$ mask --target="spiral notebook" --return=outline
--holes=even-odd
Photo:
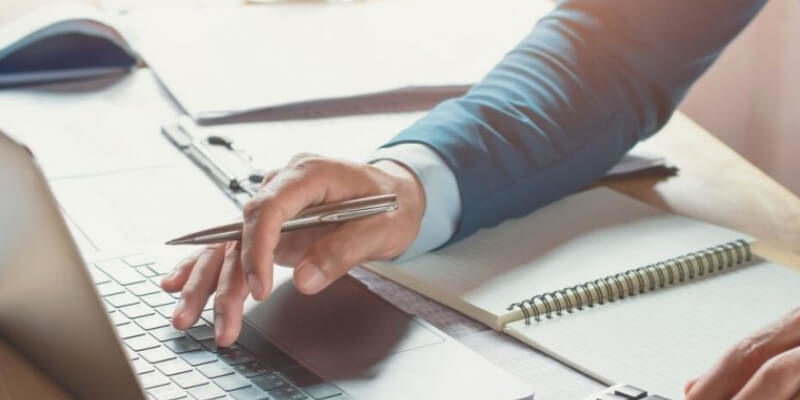
[[[575,194],[523,218],[511,220],[428,255],[397,263],[369,263],[368,268],[453,308],[497,330],[506,333],[606,383],[630,382],[678,399],[684,383],[710,367],[729,346],[761,326],[777,318],[798,303],[796,288],[800,286],[800,274],[757,258],[750,250],[751,238],[739,232],[659,210],[603,187]]]

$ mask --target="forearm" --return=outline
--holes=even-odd
[[[563,1],[554,12],[542,20],[528,37],[506,56],[504,60],[465,96],[444,103],[388,143],[387,148],[402,143],[421,143],[434,150],[454,174],[459,192],[461,212],[454,239],[463,237],[482,227],[494,225],[507,218],[520,216],[591,183],[618,161],[636,142],[657,131],[667,120],[691,84],[716,58],[725,46],[747,23],[763,5],[764,0],[706,0],[702,2],[650,0]]]

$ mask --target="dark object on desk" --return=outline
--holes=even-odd
[[[618,384],[611,387],[607,388],[584,399],[585,400],[671,400],[669,398],[654,394],[649,394],[646,390],[627,384]]]
[[[0,88],[70,80],[94,78],[125,73],[137,65],[138,58],[122,36],[94,10],[80,7],[53,7],[32,13],[5,27],[0,33]]]

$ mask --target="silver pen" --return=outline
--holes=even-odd
[[[318,206],[306,209],[294,218],[285,222],[282,226],[281,232],[284,232],[353,220],[393,211],[398,209],[399,205],[395,194],[377,195]],[[168,241],[166,245],[189,245],[210,244],[231,241],[240,240],[243,229],[243,224],[238,222],[191,233]]]

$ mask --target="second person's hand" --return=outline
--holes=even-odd
[[[241,241],[208,246],[179,263],[171,274],[162,279],[162,287],[169,292],[182,292],[173,315],[173,325],[180,329],[188,329],[197,321],[209,297],[216,292],[214,299],[215,336],[218,344],[224,346],[232,344],[238,336],[241,328],[244,301],[250,293],[257,301],[266,299],[272,288],[273,264],[295,267],[294,282],[299,291],[306,294],[318,293],[353,267],[369,260],[390,259],[402,254],[414,240],[419,229],[425,205],[423,189],[414,174],[400,164],[390,161],[380,161],[374,164],[356,163],[310,155],[298,155],[285,167],[267,175],[256,197],[244,206],[244,227]],[[280,233],[282,224],[307,208],[315,205],[386,193],[396,193],[399,206],[397,211],[339,224]]]

